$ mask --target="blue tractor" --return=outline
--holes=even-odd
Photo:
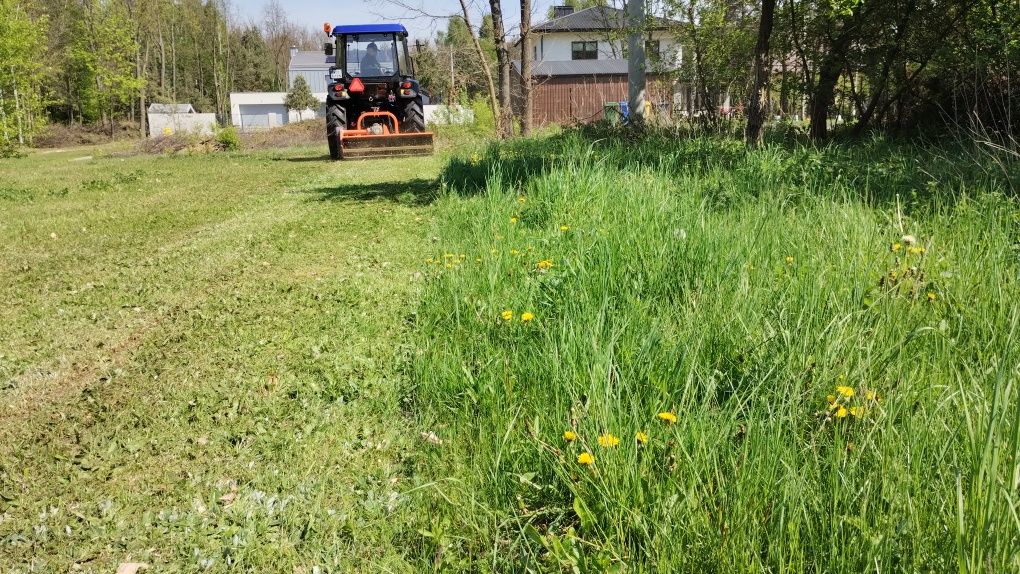
[[[325,55],[334,57],[334,65],[330,68],[327,95],[327,138],[331,159],[345,159],[432,154],[435,138],[426,129],[423,107],[424,98],[420,84],[416,78],[407,43],[408,33],[404,26],[396,24],[346,25],[333,27],[327,23],[324,27],[325,34],[334,39],[324,45]]]

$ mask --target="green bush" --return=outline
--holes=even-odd
[[[218,132],[215,139],[218,146],[225,151],[235,151],[239,150],[243,147],[243,143],[237,131],[234,127],[228,127],[220,130]]]
[[[706,139],[677,140],[658,133],[629,139],[587,132],[493,146],[483,155],[452,162],[443,179],[454,193],[437,204],[437,249],[425,267],[428,280],[415,321],[413,408],[422,425],[444,442],[426,462],[437,494],[420,514],[433,517],[419,540],[422,560],[439,571],[712,572],[866,572],[1020,571],[1020,531],[1015,469],[1020,468],[1020,359],[1019,208],[1004,192],[1004,183],[957,151],[871,142],[852,147],[747,149],[737,141]]]
[[[24,156],[24,155],[17,143],[12,140],[0,139],[0,159],[19,158]]]

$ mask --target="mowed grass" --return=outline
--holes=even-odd
[[[121,562],[146,562],[159,572],[372,572],[409,570],[401,540],[413,509],[403,496],[413,434],[399,406],[407,315],[413,312],[429,230],[427,203],[436,192],[441,158],[396,159],[340,164],[325,161],[323,148],[182,157],[117,156],[119,149],[75,150],[0,162],[0,572],[113,572]]]
[[[570,133],[548,139],[511,143],[450,164],[443,175],[456,194],[440,201],[428,283],[416,318],[413,403],[417,418],[441,440],[426,462],[436,482],[421,539],[434,571],[551,572],[1020,572],[1020,210],[1008,187],[1018,173],[983,167],[962,151],[868,141],[851,147],[746,150],[739,142],[657,137],[630,140]]]

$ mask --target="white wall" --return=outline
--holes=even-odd
[[[423,110],[425,118],[426,124],[436,124],[440,125],[449,124],[469,124],[474,122],[474,111],[461,106],[433,105],[425,105]]]
[[[148,113],[149,134],[151,138],[160,137],[181,133],[185,133],[206,136],[213,135],[217,123],[215,114],[168,114]]]
[[[610,40],[606,33],[591,33],[558,32],[542,34],[533,39],[533,54],[537,54],[536,61],[572,61],[572,43],[580,41],[597,41],[599,45],[598,59],[623,59],[623,49],[624,41],[618,40]],[[682,49],[675,37],[666,32],[657,31],[652,33],[652,39],[660,41],[660,49],[664,62],[673,61],[677,67],[682,63]]]
[[[304,120],[325,116],[326,93],[319,93],[313,94],[322,104],[318,110],[307,110],[301,115],[295,110],[288,110],[284,104],[287,94],[283,92],[250,92],[248,93],[234,93],[230,94],[231,112],[231,124],[240,130],[247,131],[272,128],[294,122],[300,121],[302,115]]]

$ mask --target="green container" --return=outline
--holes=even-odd
[[[620,102],[604,102],[604,119],[612,126],[620,125],[624,117],[621,108]]]

